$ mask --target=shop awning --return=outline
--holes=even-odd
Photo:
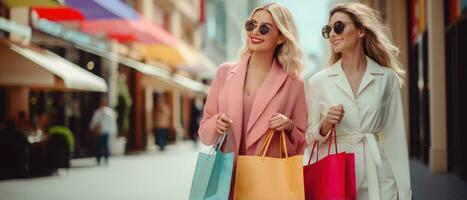
[[[87,20],[106,19],[125,19],[130,20],[139,18],[138,13],[132,8],[127,5],[121,0],[65,0],[67,5],[77,9],[84,15]]]
[[[52,7],[54,8],[46,7],[35,7],[35,8],[31,10],[36,13],[38,18],[46,19],[52,21],[80,21],[84,19],[84,16],[77,10],[73,8],[69,7]]]
[[[185,92],[190,93],[201,93],[208,94],[209,86],[194,80],[177,74],[173,74],[169,71],[165,69],[166,67],[161,64],[160,65],[154,64],[148,64],[132,59],[112,53],[104,53],[100,51],[96,51],[82,46],[75,46],[78,48],[89,52],[113,61],[118,62],[129,67],[134,69],[144,75],[142,81],[143,85],[155,87],[161,86],[165,87],[178,89]]]
[[[106,83],[103,79],[72,63],[56,55],[49,51],[33,46],[23,46],[2,40],[0,43],[0,60],[3,60],[0,64],[0,85],[21,86],[35,88],[53,89],[62,90],[82,90],[89,91],[106,92],[108,88]]]
[[[168,32],[162,28],[152,24],[143,18],[140,18],[132,20],[112,19],[86,20],[82,21],[80,26],[82,31],[95,34],[104,34],[110,38],[118,39],[122,39],[128,41],[132,39],[137,42],[151,44],[157,44],[173,45],[176,43],[176,39]]]
[[[137,48],[141,53],[144,58],[154,59],[167,64],[174,67],[179,70],[183,70],[192,73],[190,74],[205,73],[215,73],[216,67],[211,61],[198,51],[192,47],[180,41],[179,41],[174,45],[170,46],[170,45],[159,44],[153,45],[138,45]]]
[[[161,67],[158,67],[136,61],[128,58],[120,57],[120,62],[123,64],[135,69],[145,75],[143,78],[143,85],[157,86],[164,85],[168,87],[174,87],[186,92],[191,93],[200,93],[207,94],[208,92],[209,86],[199,82],[183,76],[176,74],[172,75],[169,71],[165,70]]]
[[[3,3],[7,6],[11,8],[12,7],[58,7],[63,6],[56,0],[3,0]]]

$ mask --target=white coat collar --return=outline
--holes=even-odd
[[[353,99],[357,98],[355,97],[354,96],[351,87],[345,75],[341,64],[342,60],[340,59],[327,70],[327,75],[330,77],[335,77],[335,83],[348,95]],[[378,64],[373,60],[367,56],[366,55],[367,64],[367,68],[358,90],[357,96],[374,80],[376,75],[384,75],[385,71],[382,66]]]

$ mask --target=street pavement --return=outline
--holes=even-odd
[[[207,147],[194,145],[190,142],[182,142],[175,145],[169,145],[165,152],[156,151],[153,146],[146,152],[123,156],[112,157],[108,166],[97,166],[92,158],[78,159],[72,160],[72,167],[68,170],[60,170],[58,174],[52,176],[37,178],[0,181],[0,200],[183,200],[187,199],[197,157],[199,151],[208,151]],[[467,200],[467,183],[451,174],[443,175],[435,175],[429,172],[426,166],[418,161],[412,159],[411,164],[412,185],[415,200]]]
[[[192,142],[186,142],[175,145],[168,145],[165,152],[158,152],[153,148],[142,154],[129,155],[111,158],[108,166],[97,166],[95,160],[91,158],[79,159],[72,160],[72,168],[68,170],[60,170],[59,173],[53,176],[29,179],[23,179],[0,181],[0,200],[182,200],[187,199],[198,152],[201,148],[194,146]]]

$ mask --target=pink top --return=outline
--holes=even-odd
[[[256,95],[253,95],[249,96],[245,94],[243,96],[243,123],[241,139],[239,153],[239,155],[246,155],[246,142],[245,138],[247,129],[248,127],[248,123],[250,116],[252,108]]]

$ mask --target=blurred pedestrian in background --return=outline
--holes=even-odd
[[[97,164],[100,165],[101,156],[103,155],[105,159],[105,164],[108,165],[109,153],[109,137],[112,135],[116,135],[118,130],[116,120],[117,116],[114,110],[108,106],[107,98],[101,98],[100,106],[94,113],[89,127],[92,133],[94,133],[96,137],[96,156]]]
[[[157,102],[154,120],[154,136],[156,145],[159,146],[159,151],[164,151],[167,141],[169,131],[171,112],[166,99],[166,95],[167,94],[163,93],[157,96]]]

